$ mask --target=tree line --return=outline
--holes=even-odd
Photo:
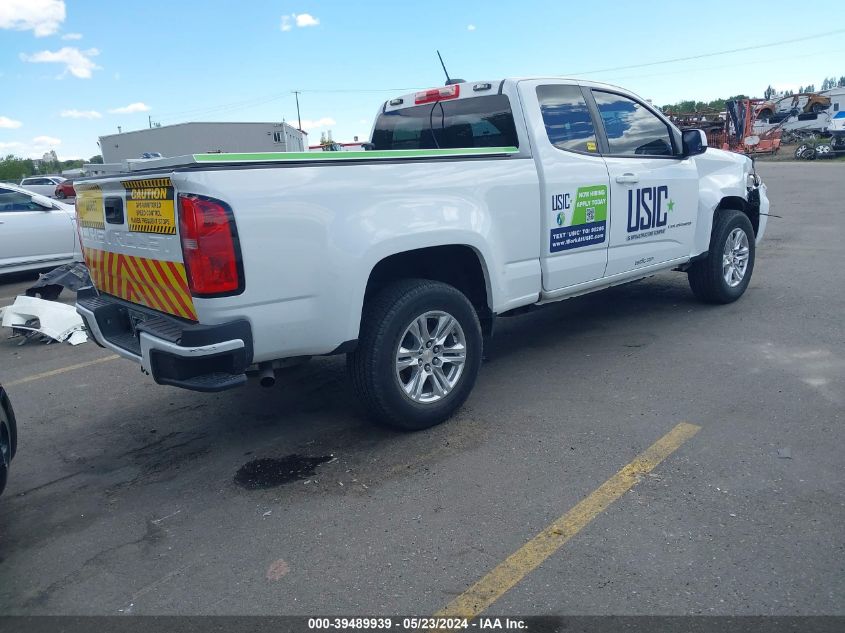
[[[101,155],[92,156],[88,161],[78,160],[35,160],[17,157],[11,154],[0,160],[0,181],[16,181],[33,175],[44,174],[59,174],[64,170],[79,168],[86,163],[96,163],[101,164],[103,160]]]

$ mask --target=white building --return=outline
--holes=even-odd
[[[284,123],[218,122],[192,122],[133,131],[98,137],[104,163],[119,163],[128,159],[139,159],[145,154],[158,153],[163,157],[173,157],[199,153],[266,152],[305,151],[307,146],[306,133]]]

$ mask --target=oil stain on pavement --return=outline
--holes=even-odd
[[[326,456],[311,457],[293,454],[282,458],[262,458],[253,460],[243,465],[234,476],[234,482],[241,487],[252,490],[270,488],[294,481],[314,476],[316,467],[333,459],[332,455]]]

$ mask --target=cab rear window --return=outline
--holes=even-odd
[[[372,141],[375,150],[424,149],[451,149],[481,147],[519,147],[509,98],[504,95],[489,95],[473,98],[444,101],[401,109],[383,113],[377,118]]]

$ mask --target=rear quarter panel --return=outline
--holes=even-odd
[[[472,247],[481,259],[487,279],[489,301],[495,312],[537,300],[539,288],[540,216],[539,186],[533,160],[514,158],[491,159],[244,168],[177,172],[170,175],[178,192],[201,194],[221,199],[232,207],[241,243],[246,288],[240,296],[212,299],[194,299],[200,322],[219,323],[238,318],[249,319],[253,327],[256,361],[292,356],[329,353],[343,342],[357,338],[365,289],[370,272],[379,261],[392,254],[436,245],[459,244]]]

